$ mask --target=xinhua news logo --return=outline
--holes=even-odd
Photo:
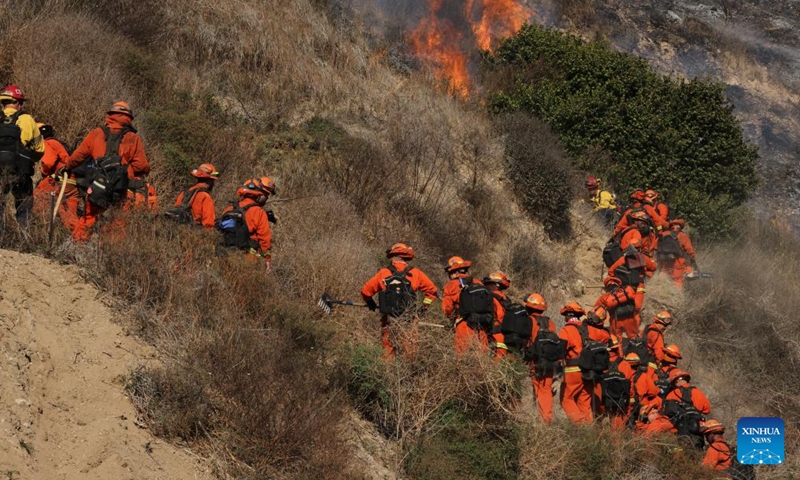
[[[740,463],[754,465],[775,465],[782,464],[785,459],[784,439],[785,429],[784,421],[780,418],[774,417],[746,417],[739,420],[737,426],[737,455]]]

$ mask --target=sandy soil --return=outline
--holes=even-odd
[[[123,389],[123,376],[136,366],[158,361],[153,349],[125,333],[121,327],[111,322],[112,312],[98,300],[98,291],[79,277],[75,267],[59,265],[40,257],[0,250],[0,404],[0,477],[18,479],[195,479],[210,478],[209,467],[189,451],[156,438],[137,424],[135,412]]]

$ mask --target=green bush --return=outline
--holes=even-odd
[[[476,412],[472,412],[472,416],[458,409],[447,409],[439,420],[444,425],[440,431],[423,439],[411,452],[406,463],[406,470],[412,478],[437,479],[443,480],[452,478],[501,480],[518,478],[519,445],[518,430],[512,421],[501,424],[488,425],[479,418],[472,418]]]
[[[718,238],[730,235],[730,211],[745,203],[758,184],[755,167],[758,156],[756,147],[744,141],[739,121],[733,115],[733,106],[724,98],[724,85],[701,79],[687,81],[659,75],[642,59],[616,51],[599,42],[586,43],[578,38],[530,25],[503,43],[494,55],[486,57],[488,76],[495,72],[506,80],[496,81],[490,104],[494,112],[527,111],[539,117],[557,132],[566,150],[580,168],[606,177],[624,192],[643,187],[659,190],[678,215],[685,218],[707,236]],[[600,166],[586,162],[586,152],[599,147],[611,153],[612,161],[609,171],[598,171]]]

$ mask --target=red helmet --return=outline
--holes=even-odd
[[[387,258],[391,258],[396,256],[401,258],[405,260],[412,260],[415,255],[413,248],[404,243],[396,243],[386,249],[386,254]]]
[[[599,188],[599,183],[597,179],[593,177],[589,177],[586,181],[585,186],[587,190],[595,190]]]
[[[725,431],[724,425],[718,421],[713,419],[708,419],[700,422],[700,431],[703,435],[714,434],[723,434]]]
[[[607,287],[611,285],[615,285],[620,286],[622,285],[622,281],[618,277],[612,276],[607,276],[603,281],[604,286]]]
[[[276,194],[276,189],[275,184],[269,177],[261,177],[246,180],[241,187],[237,188],[237,195],[244,197],[254,197],[274,195]]]
[[[524,305],[528,308],[538,311],[543,312],[547,310],[547,303],[545,299],[541,295],[537,293],[531,293],[526,297],[524,301]]]
[[[0,94],[0,101],[5,100],[15,100],[21,102],[26,100],[24,93],[20,87],[11,83],[10,85],[6,86]]]
[[[492,283],[497,284],[501,290],[509,288],[510,284],[510,280],[503,272],[498,271],[488,274],[483,280],[483,284]]]
[[[651,189],[645,192],[645,199],[649,200],[650,201],[654,201],[658,198],[659,194],[655,191]]]
[[[670,372],[669,376],[669,380],[671,384],[679,379],[683,379],[688,382],[692,379],[688,372],[675,368]]]
[[[204,163],[199,166],[195,169],[194,169],[189,173],[194,177],[200,179],[205,179],[216,180],[219,174],[213,164],[208,163]]]
[[[120,113],[129,116],[132,120],[134,117],[134,112],[126,102],[122,101],[118,101],[113,104],[110,110],[107,111],[107,114],[113,114]]]
[[[447,265],[444,268],[446,272],[451,273],[460,270],[464,270],[468,269],[472,264],[470,260],[466,260],[459,256],[453,256],[447,261]]]
[[[581,316],[587,313],[585,311],[577,302],[570,302],[564,306],[560,310],[560,314],[563,316]]]

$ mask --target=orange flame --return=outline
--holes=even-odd
[[[443,0],[426,0],[430,8],[430,14],[421,21],[417,28],[410,34],[410,42],[413,53],[433,70],[434,76],[437,80],[447,82],[447,91],[462,98],[466,97],[470,89],[470,78],[467,69],[467,58],[460,46],[461,34],[449,21],[440,19],[438,15]]]
[[[429,8],[429,13],[410,34],[409,41],[412,52],[432,69],[435,79],[446,83],[447,92],[465,99],[471,90],[471,81],[468,69],[470,52],[463,48],[473,42],[476,47],[483,50],[492,50],[496,40],[515,34],[532,15],[531,10],[514,0],[468,0],[458,10],[471,31],[463,32],[459,31],[450,20],[441,18],[441,11],[444,2],[460,2],[456,0],[425,0]],[[469,35],[470,41],[465,44],[464,35]]]
[[[473,12],[474,0],[468,0],[466,6],[465,13],[471,25],[478,47],[483,50],[492,50],[494,41],[515,34],[532,15],[532,11],[514,0],[481,0],[478,12]],[[473,21],[475,13],[479,14],[479,20]]]

